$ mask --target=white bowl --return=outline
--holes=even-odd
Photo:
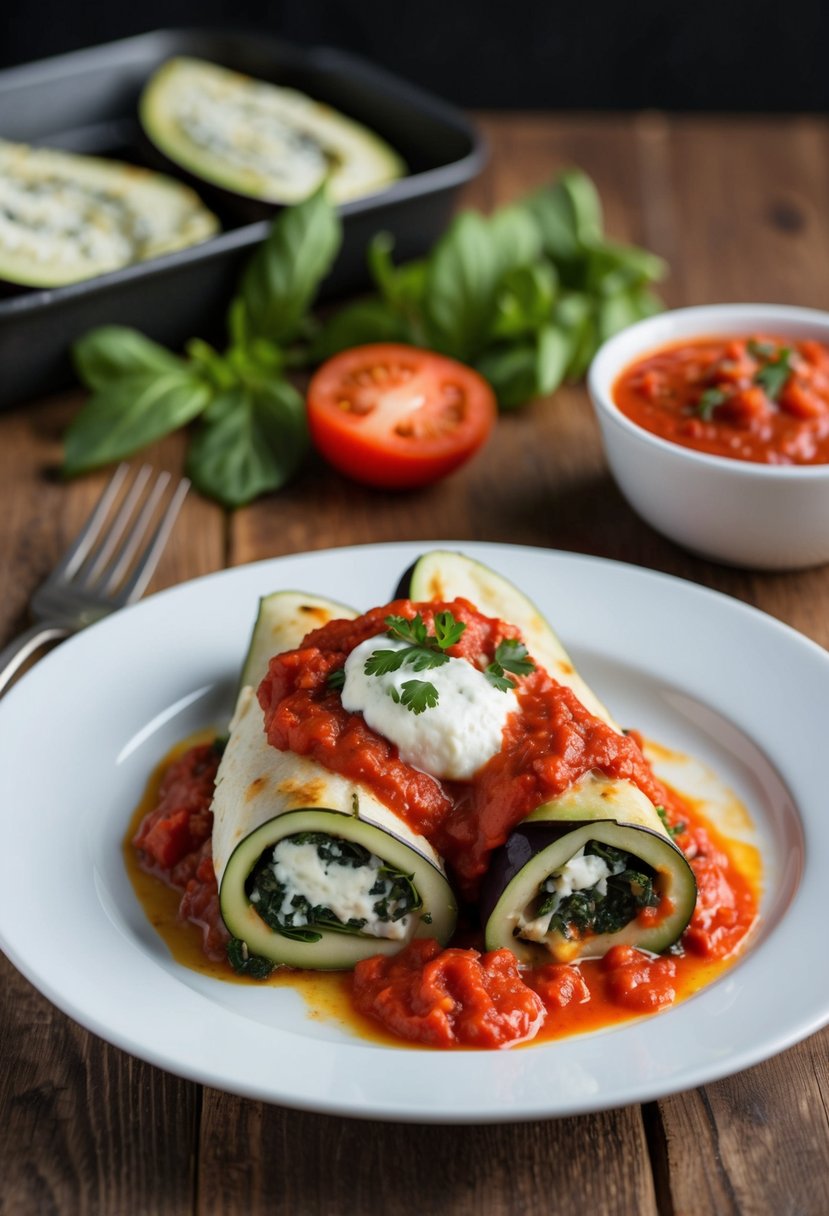
[[[588,389],[601,428],[606,456],[615,480],[633,508],[657,530],[695,553],[733,565],[772,570],[808,567],[829,561],[829,464],[802,466],[768,465],[705,454],[662,439],[641,428],[620,412],[611,395],[617,376],[635,360],[664,345],[687,338],[760,333],[829,342],[829,312],[786,306],[754,304],[727,304],[677,309],[639,322],[606,341],[595,357],[588,374]]]

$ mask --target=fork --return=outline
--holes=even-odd
[[[191,483],[184,477],[177,483],[165,507],[160,505],[171,478],[165,471],[153,477],[151,466],[143,465],[131,476],[130,465],[119,465],[80,532],[43,583],[36,590],[28,606],[35,623],[0,652],[0,696],[22,665],[46,643],[62,640],[139,598],[150,580]]]

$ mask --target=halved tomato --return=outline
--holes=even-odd
[[[432,352],[401,344],[374,344],[351,349],[334,356],[319,368],[309,384],[307,403],[310,432],[317,449],[336,468],[357,481],[380,488],[411,488],[424,485],[450,473],[475,453],[489,436],[497,416],[496,400],[488,383],[475,371],[454,360]]]

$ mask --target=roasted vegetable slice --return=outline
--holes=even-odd
[[[240,680],[240,689],[246,685],[256,687],[265,675],[270,657],[295,647],[306,634],[321,627],[334,619],[352,619],[358,615],[354,609],[334,601],[296,591],[277,591],[260,599],[258,611]]]
[[[280,964],[313,969],[346,969],[372,954],[397,952],[413,937],[429,936],[447,943],[455,925],[455,901],[437,855],[425,839],[417,835],[365,787],[327,771],[311,759],[276,750],[266,742],[259,703],[250,687],[243,690],[220,767],[214,799],[213,858],[219,885],[222,916],[232,936],[244,942],[249,953]],[[331,860],[332,849],[346,860]],[[409,884],[406,898],[399,893]]]
[[[443,550],[434,550],[426,553],[407,570],[398,584],[397,594],[419,601],[448,600],[458,597],[469,599],[482,613],[510,622],[520,629],[530,654],[558,682],[571,688],[585,707],[608,724],[619,730],[609,712],[581,677],[557,636],[539,610],[526,595],[500,574],[461,553]]]
[[[558,798],[537,809],[513,834],[494,857],[481,894],[487,949],[508,948],[523,962],[537,965],[551,957],[560,962],[603,956],[612,945],[625,944],[659,954],[676,942],[690,920],[696,901],[696,881],[687,860],[670,838],[655,807],[632,783],[591,773]]]
[[[376,799],[369,788],[332,773],[309,758],[279,751],[268,744],[255,691],[271,655],[297,646],[305,634],[332,619],[354,617],[353,610],[323,598],[285,590],[263,598],[243,668],[243,684],[217,780],[213,806],[213,859],[219,885],[221,913],[246,966],[250,958],[312,969],[348,969],[361,959],[379,953],[394,953],[415,936],[435,937],[445,944],[454,929],[456,906],[440,860],[431,845]]]
[[[190,188],[149,170],[118,162],[0,140],[0,279],[22,286],[47,287],[69,284],[201,242],[217,231],[219,223]]]
[[[238,195],[271,203],[288,204],[306,198],[327,178],[329,196],[333,202],[342,202],[381,190],[406,172],[402,160],[382,139],[357,122],[298,91],[251,78],[208,62],[189,58],[175,58],[162,65],[151,78],[140,100],[140,118],[147,137],[171,162],[199,178]]]

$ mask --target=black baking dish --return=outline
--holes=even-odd
[[[198,56],[256,76],[292,85],[362,121],[395,147],[409,166],[409,175],[379,194],[345,204],[340,209],[344,227],[343,249],[324,290],[329,299],[366,285],[365,248],[372,234],[383,229],[394,235],[396,258],[410,258],[424,252],[447,224],[458,189],[478,173],[486,156],[482,141],[465,117],[448,105],[352,55],[332,48],[303,49],[259,35],[198,30],[163,30],[0,72],[0,138],[146,163],[137,117],[137,99],[146,80],[158,65],[174,55]],[[72,341],[91,328],[108,322],[129,325],[176,349],[194,335],[221,340],[226,305],[251,249],[267,235],[268,221],[242,224],[208,199],[224,225],[221,233],[202,244],[69,286],[43,290],[23,290],[0,298],[0,406],[7,406],[67,384],[72,376],[68,353]]]

